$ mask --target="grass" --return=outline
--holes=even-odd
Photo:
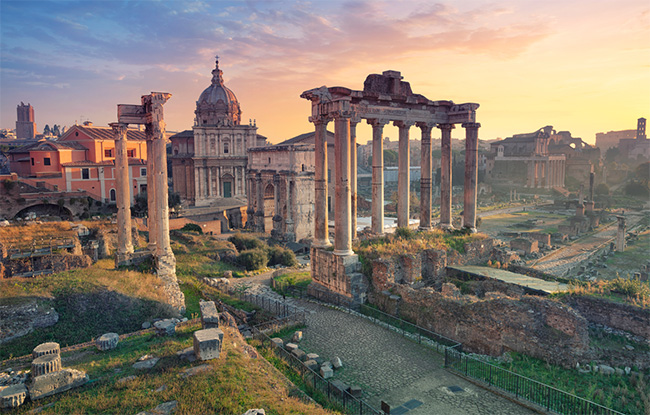
[[[650,389],[642,376],[626,376],[612,375],[608,376],[591,373],[584,374],[572,369],[567,369],[549,364],[541,360],[517,353],[511,353],[512,361],[507,363],[498,363],[497,365],[511,371],[592,401],[599,404],[630,415],[645,415],[650,407]]]
[[[26,413],[38,407],[44,407],[41,414],[136,413],[152,409],[160,403],[175,400],[179,402],[175,414],[219,413],[239,415],[252,408],[264,408],[267,414],[306,414],[323,415],[332,413],[313,404],[308,404],[290,396],[291,384],[263,359],[252,359],[242,352],[243,339],[228,327],[224,328],[225,336],[221,357],[212,361],[189,363],[179,359],[174,353],[192,345],[192,333],[198,326],[181,328],[174,337],[159,337],[149,334],[133,337],[120,342],[117,349],[103,353],[93,350],[77,353],[78,358],[64,366],[86,371],[92,382],[77,389],[33,402],[29,402],[9,413]],[[161,358],[157,365],[150,371],[137,371],[130,366],[145,353]],[[181,376],[182,370],[205,363],[209,365],[208,370],[187,378]],[[121,382],[116,382],[132,374],[136,379]]]
[[[641,281],[637,279],[628,279],[619,277],[612,280],[599,280],[592,282],[584,282],[575,280],[571,280],[568,285],[566,291],[552,294],[551,296],[561,298],[566,296],[579,295],[584,295],[593,296],[606,299],[610,301],[628,303],[646,309],[650,309],[650,283]]]
[[[290,287],[294,287],[300,289],[306,289],[312,280],[310,271],[306,271],[304,272],[297,272],[284,274],[274,277],[275,284],[274,285],[274,290],[277,292],[283,292]]]

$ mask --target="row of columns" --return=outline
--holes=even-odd
[[[327,192],[327,148],[326,131],[327,123],[333,119],[335,124],[335,230],[334,253],[342,256],[352,254],[352,241],[356,236],[356,125],[359,120],[354,120],[350,112],[338,111],[330,116],[322,115],[309,118],[315,124],[315,230],[313,246],[322,248],[330,246],[328,231]],[[383,126],[391,121],[379,119],[367,119],[373,130],[372,141],[373,154],[372,161],[372,216],[371,229],[374,234],[383,234],[384,230]],[[466,135],[466,161],[463,224],[475,231],[476,215],[478,152],[478,123],[465,123]],[[415,122],[392,121],[399,128],[398,199],[397,227],[409,227],[410,171],[409,129]],[[431,130],[435,123],[416,123],[422,132],[420,223],[420,229],[431,229],[432,184],[431,169]],[[442,133],[441,188],[441,206],[440,225],[444,230],[453,228],[451,211],[452,193],[451,132],[454,124],[437,124]]]
[[[539,188],[543,187],[548,188],[559,186],[560,187],[564,187],[565,169],[565,160],[548,160],[529,160],[527,163],[527,179],[526,186],[532,188]]]

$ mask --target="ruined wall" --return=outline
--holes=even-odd
[[[50,270],[53,272],[59,272],[79,268],[85,268],[91,265],[92,261],[90,257],[86,255],[60,254],[51,254],[33,258],[5,259],[4,266],[4,272],[0,277],[9,278],[13,276],[25,273],[44,270]]]
[[[598,298],[586,296],[571,296],[566,298],[566,303],[575,309],[590,322],[607,326],[616,329],[625,331],[644,338],[650,341],[650,310],[637,307],[627,304],[616,303]]]
[[[573,366],[588,350],[587,320],[567,306],[558,302],[531,296],[525,296],[518,299],[501,296],[489,296],[489,299],[479,300],[470,296],[447,296],[430,288],[416,289],[403,285],[393,285],[391,292],[373,292],[370,301],[384,311],[391,313],[397,312],[400,317],[413,322],[418,325],[461,342],[465,351],[497,356],[509,351],[519,352],[565,366]]]
[[[326,249],[311,248],[311,259],[312,283],[309,288],[310,292],[326,290],[333,292],[356,302],[365,302],[368,286],[367,280],[365,276],[359,272],[361,265],[356,255],[342,256],[335,255],[333,252]]]

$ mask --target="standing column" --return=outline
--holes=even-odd
[[[477,193],[478,137],[478,129],[481,123],[464,123],[462,127],[466,129],[465,164],[464,199],[464,215],[463,219],[464,227],[469,228],[472,232],[476,232],[476,211]]]
[[[154,151],[153,137],[149,131],[151,129],[147,129],[147,139],[146,143],[147,149],[147,195],[148,209],[147,224],[149,241],[148,244],[148,250],[153,254],[155,254],[157,250],[157,236],[158,214],[155,202],[156,188],[155,173],[156,167]],[[197,182],[197,192],[200,192]]]
[[[401,121],[395,121],[393,124],[399,128],[398,180],[398,200],[397,227],[409,227],[410,179],[410,155],[409,128],[413,124]]]
[[[349,171],[350,173],[350,115],[342,111],[335,115],[335,166],[336,170],[335,179],[335,233],[334,254],[344,256],[353,254],[351,247],[352,241],[350,229],[351,217]]]
[[[263,233],[265,232],[265,228],[264,198],[264,190],[262,184],[262,180],[261,173],[257,173],[256,178],[257,207],[257,211],[255,213],[255,228],[256,232]]]
[[[351,238],[356,241],[357,237],[357,152],[356,127],[359,120],[357,119],[351,119],[350,124],[350,147],[349,151],[350,163],[350,182],[351,204]]]
[[[254,228],[255,208],[254,210],[254,196],[255,194],[253,188],[253,182],[254,178],[253,173],[249,172],[247,175],[246,185],[247,187],[247,210],[246,212],[247,216],[245,228],[248,229],[253,230]]]
[[[272,218],[273,223],[273,227],[272,234],[276,239],[280,239],[280,235],[282,234],[282,217],[279,212],[282,210],[280,208],[281,204],[280,191],[280,187],[281,179],[279,174],[275,174],[273,177],[274,193],[274,210]]]
[[[421,177],[420,181],[421,185],[420,202],[420,222],[419,229],[424,230],[431,230],[431,216],[432,194],[432,171],[431,134],[432,124],[428,123],[419,123],[417,124],[421,131]]]
[[[325,248],[330,246],[328,227],[328,173],[327,150],[327,143],[326,128],[329,121],[326,117],[322,116],[310,117],[315,126],[315,201],[314,224],[315,228],[313,246],[319,248]]]
[[[550,185],[550,161],[547,159],[546,163],[545,161],[544,170],[545,186],[548,190],[551,186]]]
[[[206,194],[208,198],[212,197],[213,195],[212,169],[213,168],[209,167],[207,169],[207,189]]]
[[[384,232],[384,182],[383,149],[383,128],[387,121],[375,119],[368,119],[367,123],[371,125],[373,130],[372,145],[372,183],[371,230],[374,235],[382,235]]]
[[[286,177],[286,218],[285,222],[286,226],[285,233],[285,239],[289,241],[295,242],[296,238],[294,227],[294,223],[292,219],[292,200],[291,181],[290,177]]]
[[[115,162],[116,197],[117,211],[118,239],[117,255],[116,260],[117,265],[122,262],[129,260],[128,255],[134,252],[132,241],[130,199],[130,189],[129,170],[127,152],[127,124],[119,123],[110,123],[114,133],[116,155]]]
[[[453,229],[452,216],[452,159],[451,136],[451,131],[455,126],[452,124],[437,124],[441,131],[441,188],[440,192],[441,196],[440,209],[440,228],[446,230]]]

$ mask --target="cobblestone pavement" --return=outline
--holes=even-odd
[[[307,313],[307,327],[303,329],[304,337],[300,345],[303,350],[319,354],[324,360],[340,356],[344,367],[338,370],[333,379],[339,379],[351,385],[359,385],[364,391],[364,396],[369,404],[378,409],[382,400],[395,408],[413,399],[423,402],[420,406],[405,413],[410,415],[455,414],[529,414],[536,413],[472,384],[444,370],[442,356],[427,348],[360,317],[310,302],[303,302],[302,306],[313,312]],[[455,393],[447,388],[455,386],[462,388]]]

